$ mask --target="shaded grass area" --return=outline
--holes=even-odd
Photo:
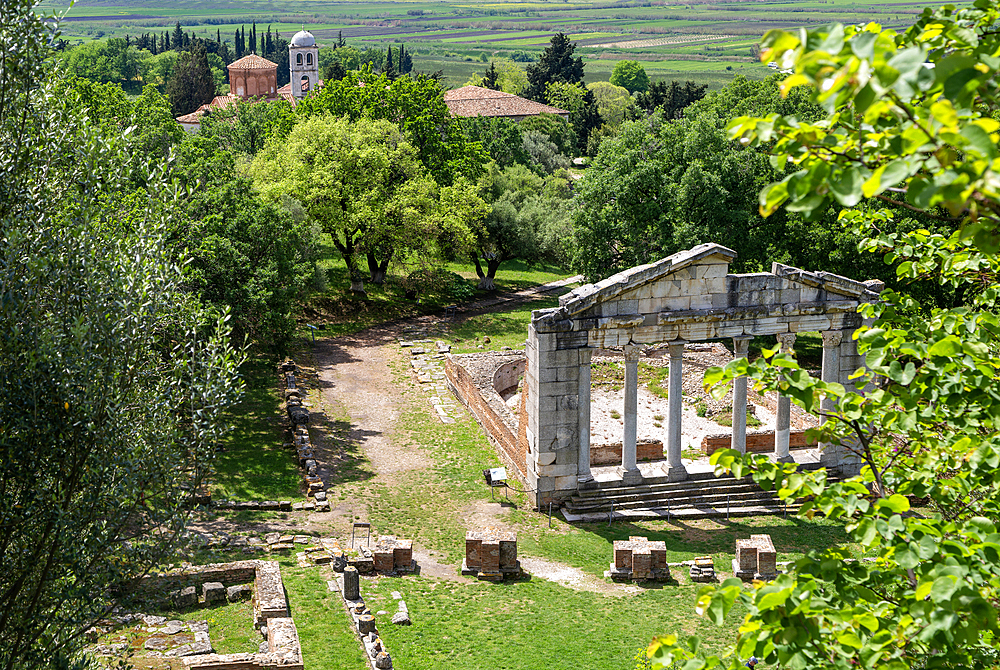
[[[277,389],[278,378],[273,361],[261,356],[248,358],[241,369],[246,385],[244,399],[228,414],[232,429],[222,441],[215,463],[215,472],[210,487],[213,497],[221,499],[242,500],[277,500],[299,496],[300,478],[293,456],[282,447],[283,438],[280,425]]]
[[[624,385],[625,371],[624,362],[616,361],[598,361],[591,364],[592,385],[602,390],[614,392],[620,391]],[[665,400],[668,396],[668,390],[664,385],[669,377],[669,368],[664,366],[655,366],[639,361],[638,366],[638,380],[640,386],[644,386],[653,394]]]

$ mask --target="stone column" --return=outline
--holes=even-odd
[[[591,456],[590,451],[591,418],[590,414],[591,406],[590,394],[591,390],[591,361],[592,351],[588,348],[581,348],[579,352],[578,401],[578,423],[579,441],[578,464],[578,482],[581,486],[594,482],[590,467]]]
[[[826,383],[840,383],[840,347],[845,331],[822,331],[823,347],[821,379]],[[835,468],[840,466],[840,446],[832,443],[820,443],[821,454],[819,459],[824,466]],[[835,402],[833,398],[824,396],[821,402],[821,408],[823,412],[832,412],[835,408]]]
[[[344,569],[343,576],[343,596],[345,600],[352,601],[358,600],[360,596],[359,591],[359,576],[356,568],[352,566],[348,566]]]
[[[684,340],[677,340],[669,344],[668,412],[667,441],[667,451],[668,461],[664,471],[671,480],[682,480],[687,478],[687,472],[681,460],[681,446],[682,394]]]
[[[775,457],[778,462],[795,462],[790,453],[790,398],[779,395],[778,400],[775,436]],[[792,353],[796,337],[795,333],[782,333],[776,335],[778,341],[781,346],[782,353]]]
[[[733,381],[732,437],[731,447],[741,453],[746,453],[746,418],[747,396],[747,376],[740,376]],[[734,345],[734,357],[739,358],[746,358],[751,337],[734,337],[733,341]]]
[[[624,420],[624,427],[622,449],[622,463],[619,471],[625,484],[636,484],[642,482],[642,476],[636,464],[637,438],[637,393],[638,377],[637,370],[639,349],[634,345],[626,345],[624,349],[625,359],[624,402],[623,414]]]

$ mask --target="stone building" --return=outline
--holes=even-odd
[[[661,474],[675,482],[689,477],[681,458],[682,368],[685,343],[731,338],[737,356],[746,356],[753,335],[775,335],[784,349],[791,349],[798,332],[819,331],[823,340],[822,379],[853,389],[848,377],[864,363],[857,352],[853,331],[862,325],[858,305],[876,300],[882,285],[879,281],[859,282],[826,272],[810,272],[777,263],[766,273],[729,274],[729,264],[737,254],[718,244],[703,244],[650,264],[632,268],[595,284],[585,285],[560,298],[560,307],[533,311],[526,351],[527,362],[522,394],[527,422],[521,446],[527,486],[534,491],[536,507],[568,498],[582,488],[595,485],[591,472],[590,437],[591,351],[600,348],[624,348],[625,360],[622,455],[618,475],[623,486],[643,484],[643,476],[635,463],[639,345],[667,343],[669,349],[668,414],[665,428],[667,459]],[[820,444],[822,464],[849,474],[859,471],[860,462],[840,444]],[[774,458],[789,461],[789,398],[779,398]],[[746,424],[745,411],[733,411],[733,449],[745,450]],[[733,408],[746,407],[747,378],[734,381]],[[823,400],[824,408],[832,409],[832,400]]]
[[[200,127],[201,117],[207,112],[225,109],[240,100],[251,103],[265,101],[286,100],[294,105],[311,91],[318,90],[323,84],[319,78],[318,47],[312,34],[303,30],[294,35],[289,45],[289,65],[291,82],[278,89],[277,85],[277,64],[253,53],[247,55],[230,64],[227,68],[229,76],[230,94],[216,96],[211,102],[203,105],[193,112],[176,118],[184,130],[196,133]]]
[[[478,116],[504,118],[517,122],[544,113],[556,114],[565,120],[569,121],[569,112],[564,110],[523,98],[519,96],[482,87],[470,85],[444,92],[444,101],[453,117],[474,117]]]

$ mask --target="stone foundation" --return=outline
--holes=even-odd
[[[746,433],[746,451],[753,453],[769,453],[775,451],[775,430]],[[720,449],[731,449],[732,438],[731,434],[714,434],[705,436],[701,443],[701,451],[708,456]],[[817,447],[817,441],[807,439],[805,431],[789,431],[789,449]]]
[[[736,541],[736,557],[733,561],[733,574],[747,582],[753,579],[771,580],[777,576],[776,561],[776,551],[769,535],[765,534],[753,535],[748,539],[740,539]]]
[[[466,556],[462,566],[462,574],[476,577],[482,580],[501,581],[506,578],[515,578],[520,576],[521,569],[517,556],[517,536],[515,532],[507,532],[492,528],[485,528],[481,530],[468,531],[466,537]]]
[[[610,565],[610,577],[615,581],[643,581],[647,580],[664,581],[669,581],[671,578],[666,559],[665,541],[649,541],[646,537],[632,536],[627,540],[617,540],[613,542],[614,560]]]

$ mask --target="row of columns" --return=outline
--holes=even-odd
[[[687,472],[681,460],[683,356],[686,341],[678,340],[668,344],[669,357],[666,473],[671,480],[686,479]],[[642,483],[642,476],[637,465],[637,399],[639,346],[631,344],[624,346],[625,367],[622,460],[619,473],[625,485]],[[590,433],[591,349],[580,349],[578,418],[579,436],[578,481],[582,487],[593,481],[590,465]],[[741,375],[733,381],[732,448],[746,453],[747,379]],[[775,457],[780,462],[792,462],[790,451],[790,398],[779,395],[778,400],[775,436]],[[824,331],[823,335],[823,355],[822,380],[828,382],[839,382],[840,346],[845,331]],[[735,358],[747,358],[751,337],[735,337],[733,341]],[[795,333],[783,333],[776,336],[783,353],[792,353],[796,338]],[[834,399],[824,398],[821,405],[824,412],[834,409]],[[823,454],[834,451],[832,445],[822,444]],[[826,460],[835,459],[837,455],[832,453]]]

